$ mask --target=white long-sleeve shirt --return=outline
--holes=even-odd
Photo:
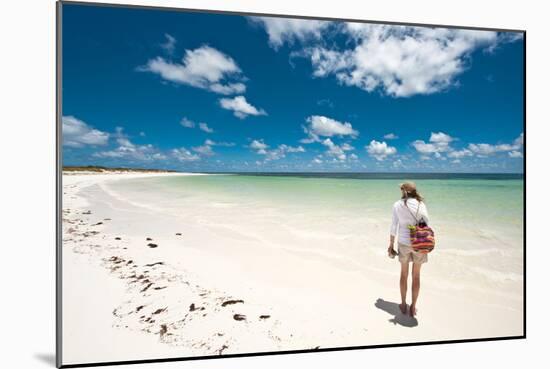
[[[414,219],[416,215],[418,220],[422,219],[428,224],[428,212],[424,202],[419,202],[413,198],[408,198],[406,207],[403,199],[396,201],[393,206],[392,222],[390,232],[391,235],[396,236],[399,243],[406,245],[410,245],[410,230],[408,229],[408,225],[414,225],[418,222]],[[418,216],[417,214],[418,209]]]

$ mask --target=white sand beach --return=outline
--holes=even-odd
[[[162,206],[155,207],[135,194],[122,193],[113,186],[120,180],[167,176],[186,176],[172,173],[63,174],[63,226],[62,265],[63,331],[63,364],[245,353],[510,336],[522,335],[522,280],[512,280],[512,290],[501,290],[496,281],[490,294],[483,289],[493,283],[484,281],[479,288],[464,287],[453,272],[437,264],[437,250],[423,270],[417,318],[410,318],[399,313],[399,264],[386,256],[388,225],[379,226],[380,245],[366,245],[355,260],[339,256],[339,249],[327,249],[324,239],[339,237],[319,224],[317,234],[297,234],[279,227],[276,222],[257,221],[240,212],[231,212],[231,222],[223,221],[220,214],[226,214],[228,204],[196,202],[195,208],[181,209],[181,213],[166,212]],[[368,237],[349,240],[358,244]],[[258,210],[269,213],[275,210],[266,208]],[[338,245],[347,245],[344,237]]]

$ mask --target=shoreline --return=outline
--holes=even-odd
[[[372,253],[372,265],[363,268],[309,253],[297,248],[260,244],[258,240],[213,223],[190,222],[131,204],[104,191],[112,180],[151,177],[162,175],[199,175],[178,173],[104,174],[64,176],[63,245],[64,363],[93,362],[95,356],[110,361],[210,355],[397,343],[515,335],[516,328],[502,325],[517,313],[485,302],[482,292],[456,290],[456,296],[426,286],[421,292],[418,317],[413,320],[398,313],[398,265]],[[431,273],[429,264],[424,272],[428,282]],[[116,352],[110,349],[117,342]]]

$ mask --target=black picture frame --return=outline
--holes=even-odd
[[[75,368],[99,366],[170,362],[182,361],[277,355],[356,350],[381,348],[404,347],[449,344],[499,341],[526,339],[527,312],[526,255],[527,229],[526,225],[527,157],[526,96],[526,76],[527,30],[453,25],[387,21],[311,16],[288,14],[278,14],[220,10],[184,8],[157,6],[137,5],[106,3],[58,0],[56,4],[56,134],[56,283],[56,367],[61,368]],[[514,336],[495,337],[403,343],[369,345],[281,351],[198,356],[135,360],[95,362],[63,365],[62,360],[62,291],[61,287],[62,275],[62,125],[62,53],[63,49],[62,40],[62,9],[64,4],[98,7],[132,8],[136,9],[175,12],[187,12],[247,16],[260,16],[312,20],[338,21],[403,26],[432,27],[501,32],[510,32],[521,33],[523,37],[523,128],[524,135],[523,178],[523,325],[523,334]]]

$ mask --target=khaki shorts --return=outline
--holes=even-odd
[[[398,258],[401,263],[406,263],[411,262],[419,264],[427,263],[428,259],[428,255],[414,251],[411,246],[406,245],[398,243]]]

